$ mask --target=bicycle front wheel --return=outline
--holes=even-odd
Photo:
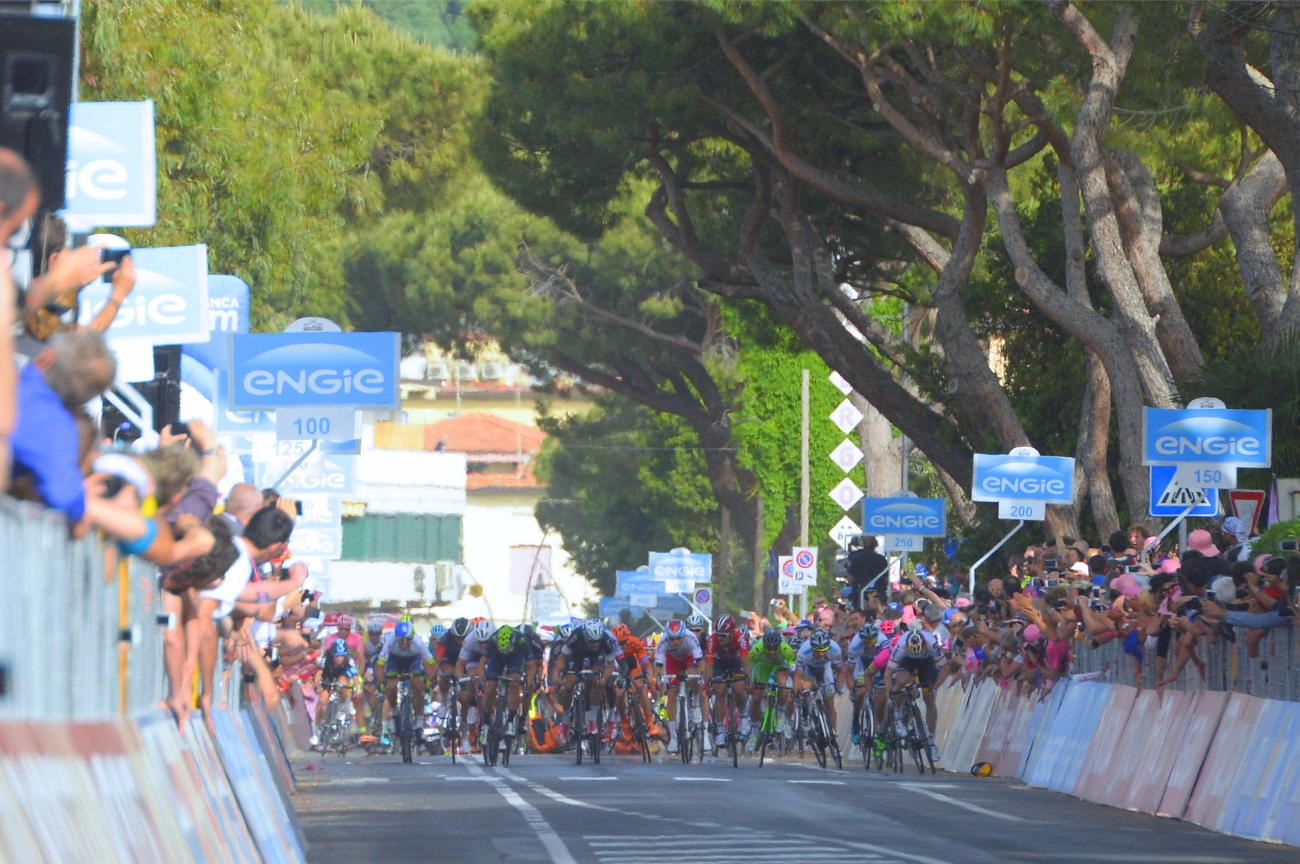
[[[574,697],[574,701],[571,710],[571,729],[576,755],[576,764],[581,765],[583,760],[583,741],[586,731],[585,706],[585,694],[580,687]]]
[[[410,764],[413,760],[413,721],[411,709],[409,702],[404,701],[400,712],[399,721],[401,752],[403,763]]]
[[[596,734],[591,738],[592,758],[594,763],[599,765],[601,758],[602,747],[605,722],[603,699],[596,707]]]

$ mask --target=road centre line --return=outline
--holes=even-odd
[[[472,776],[482,777],[513,807],[520,812],[538,837],[554,864],[578,864],[564,842],[535,807],[526,801],[505,782],[496,777],[486,776],[478,766],[466,763],[466,767]]]
[[[786,782],[793,784],[814,785],[836,785],[841,786],[846,785],[845,781],[833,780],[787,780]]]
[[[929,784],[911,783],[897,783],[899,787],[924,795],[938,801],[954,805],[973,812],[1011,822],[1021,822],[1026,821],[1018,817],[992,810],[939,793],[931,790]]]
[[[732,782],[732,778],[702,777],[677,776],[673,779],[680,782],[722,782],[727,783]]]

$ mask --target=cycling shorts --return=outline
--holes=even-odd
[[[713,671],[714,677],[720,677],[728,679],[737,676],[743,676],[744,672],[743,664],[740,657],[728,659],[715,659],[713,666]]]
[[[606,665],[602,657],[598,656],[594,657],[586,655],[575,655],[565,658],[564,674],[568,675],[571,674],[576,675],[585,668],[590,669],[597,669],[602,668]]]
[[[939,670],[936,661],[931,657],[921,657],[923,658],[906,657],[897,662],[898,669],[914,674],[921,687],[928,689],[933,688],[937,680]]]
[[[412,654],[407,656],[393,655],[389,657],[386,666],[386,677],[394,677],[402,674],[423,677],[424,667],[419,655]]]
[[[756,663],[752,663],[752,679],[755,686],[767,686],[769,679],[772,678],[777,671],[788,671],[790,667],[783,663],[772,663],[761,661]]]
[[[629,655],[625,653],[618,661],[619,670],[623,677],[629,679],[633,678],[643,673],[642,665],[640,659]]]
[[[525,659],[523,652],[512,655],[495,654],[489,657],[486,662],[485,677],[486,681],[498,681],[503,674],[515,676],[522,676]]]
[[[671,654],[665,654],[664,663],[664,674],[671,678],[680,675],[684,675],[689,668],[697,662],[693,656],[682,657],[678,658]]]
[[[824,664],[808,664],[803,667],[803,674],[811,681],[824,687],[834,685],[835,681],[832,664],[826,663]]]

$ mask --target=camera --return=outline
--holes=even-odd
[[[1060,568],[1060,562],[1058,558],[1053,557],[1051,558],[1044,558],[1043,563],[1044,569],[1049,572],[1057,572]]]
[[[1294,540],[1288,540],[1280,542],[1280,550],[1284,552],[1300,552],[1300,541]]]
[[[111,499],[117,496],[126,484],[126,481],[119,475],[114,474],[107,477],[104,481],[102,497],[106,499]]]
[[[118,249],[100,248],[99,253],[101,263],[113,263],[119,266],[125,257],[131,254],[131,249]]]
[[[1127,574],[1138,574],[1142,572],[1142,569],[1140,565],[1125,565],[1123,568],[1123,572]]]
[[[303,506],[301,500],[295,499],[294,503],[297,516],[303,516]]]

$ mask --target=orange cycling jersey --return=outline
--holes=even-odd
[[[623,659],[629,661],[629,669],[642,666],[647,660],[647,655],[645,647],[642,641],[638,638],[634,636],[630,636],[627,641],[621,644],[623,652]]]

